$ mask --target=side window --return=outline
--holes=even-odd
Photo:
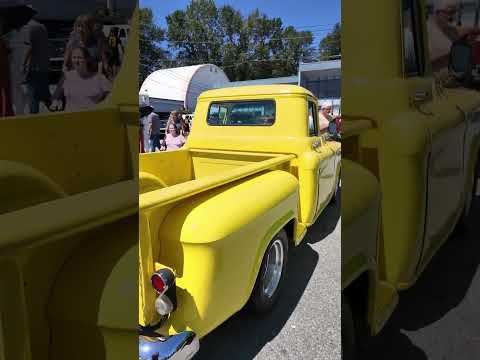
[[[315,105],[312,101],[308,101],[308,122],[309,136],[318,136],[318,114],[317,109]]]
[[[212,103],[210,106],[207,121],[208,125],[213,126],[272,126],[275,121],[275,102],[272,100],[247,100],[245,101],[229,101]]]
[[[450,55],[452,45],[462,43],[467,46],[459,48],[467,60],[470,56],[468,48],[470,44],[477,44],[478,38],[478,30],[480,10],[480,2],[469,0],[455,0],[443,1],[427,0],[426,5],[427,29],[430,58],[433,72],[442,75],[442,73],[452,73],[453,69],[449,69]],[[462,61],[464,56],[455,57]],[[478,60],[474,60],[474,65],[478,65]]]
[[[424,63],[423,40],[421,29],[420,14],[421,16],[418,0],[402,0],[402,30],[403,46],[404,68],[404,77],[422,76],[424,73]]]

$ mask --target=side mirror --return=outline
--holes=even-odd
[[[453,43],[450,51],[449,72],[459,81],[463,84],[467,85],[471,84],[472,80],[473,60],[473,49],[471,44],[468,41],[462,40]]]
[[[334,134],[329,134],[325,137],[326,141],[333,142],[341,142],[341,138],[340,134],[332,135]]]

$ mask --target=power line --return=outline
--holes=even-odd
[[[212,41],[196,41],[180,40],[176,41],[168,40],[163,40],[171,44],[216,44],[216,42]],[[310,38],[308,37],[311,37],[306,35],[304,36],[289,37],[273,38],[268,38],[265,40],[269,42],[276,41],[289,40]],[[151,41],[143,39],[140,39],[140,42],[151,42]],[[330,30],[317,30],[323,32],[328,31]],[[314,37],[316,36],[311,36]]]
[[[312,47],[308,49],[305,49],[309,52],[305,56],[314,56],[320,55],[322,51],[316,47]],[[164,59],[157,62],[160,64],[169,63],[177,63],[182,62],[183,59]],[[237,58],[243,55],[247,57],[252,55],[252,52],[248,51],[246,52],[242,52],[234,54]],[[263,61],[272,60],[272,59],[249,59],[251,60],[246,60],[240,63]],[[189,66],[201,64],[205,64],[205,62],[201,62],[203,63],[189,63],[181,66]],[[273,58],[274,61],[275,60],[285,60],[285,58]],[[142,66],[147,66],[146,64],[142,64]],[[214,64],[218,66],[222,66],[223,65]],[[208,63],[211,60],[207,60]],[[210,62],[215,63],[215,61]]]
[[[166,43],[167,42],[170,44],[217,44],[217,42],[211,41],[187,41],[189,40],[169,41],[167,39]],[[299,37],[294,37],[276,38],[266,39],[266,44],[269,42],[286,40],[305,39],[310,37],[310,36],[297,36]],[[141,42],[149,42],[151,41],[140,39]],[[315,37],[316,36],[312,36],[314,39]]]
[[[174,78],[175,78],[185,82],[185,83],[189,85],[188,87],[201,93],[201,92],[205,91],[205,87],[204,84],[198,83],[187,78],[183,77],[179,74],[175,72],[171,69],[163,69],[168,71],[165,73],[168,74],[172,75],[169,77]]]
[[[217,66],[222,69],[234,67],[242,64],[251,63],[271,62],[284,61],[286,62],[294,60],[292,61],[296,61],[295,60],[286,58],[271,58],[269,59],[257,59],[241,61],[231,65],[214,64],[212,64]],[[201,63],[194,63],[187,65],[183,65],[186,66],[192,66],[197,65],[204,64],[203,62]],[[174,63],[178,62],[178,60],[166,60],[166,62]],[[167,68],[168,69],[159,69],[162,70],[172,70]],[[188,80],[184,79],[182,79],[186,81]]]
[[[273,59],[265,59],[249,60],[235,63],[235,64],[230,65],[220,66],[223,70],[223,68],[228,68],[235,67],[242,64],[251,63],[273,62],[283,61],[287,62],[291,60],[285,58],[281,59],[277,59],[271,58]]]
[[[307,28],[324,27],[329,27],[338,25],[336,24],[338,23],[334,23],[330,24],[323,24],[313,25],[297,26],[292,26],[296,29]]]
[[[209,63],[211,63],[222,68],[228,68],[236,66],[239,64],[252,63],[264,62],[271,61],[291,61],[294,59],[288,59],[284,57],[278,58],[273,57],[268,59],[252,59],[246,60],[230,65],[223,65],[223,60],[220,64],[215,61],[206,60]],[[182,59],[164,59],[156,62],[159,66],[166,63],[176,64],[180,63],[180,66],[190,66],[202,64],[206,64],[205,60],[200,63],[194,63],[188,62],[181,65]],[[321,51],[314,47],[307,49],[308,53],[303,56],[310,57],[318,57],[321,53]],[[252,56],[252,52],[248,51],[246,52],[242,52],[234,54],[237,58],[243,55],[243,56],[247,57]],[[141,66],[149,67],[149,65],[141,62]],[[176,72],[174,76],[179,76]]]

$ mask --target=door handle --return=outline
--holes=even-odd
[[[433,112],[424,109],[423,106],[427,101],[431,99],[431,93],[428,91],[419,90],[414,93],[410,98],[410,106],[413,107],[418,111],[423,114],[427,116],[433,116],[434,114]]]
[[[413,104],[419,104],[424,102],[429,99],[430,95],[430,92],[426,91],[416,91],[413,96],[411,100]]]

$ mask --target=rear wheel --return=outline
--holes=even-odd
[[[278,297],[285,275],[288,257],[288,238],[286,232],[282,229],[273,239],[268,246],[264,256],[262,262],[258,276],[248,304],[251,310],[259,314],[267,312],[272,308]]]

